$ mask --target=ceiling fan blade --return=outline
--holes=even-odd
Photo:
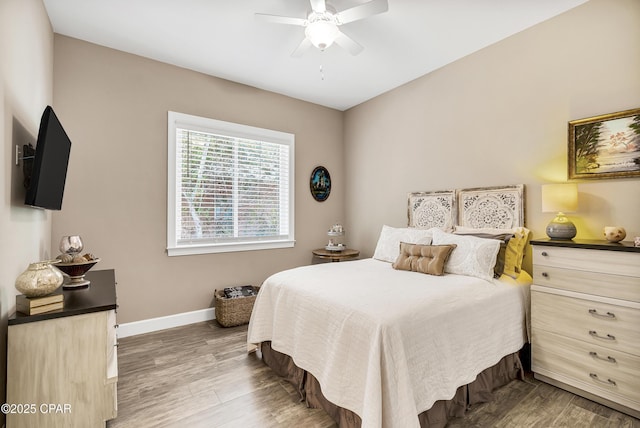
[[[257,13],[254,15],[259,19],[268,22],[282,24],[302,26],[305,26],[306,19],[267,14]]]
[[[364,47],[352,39],[348,36],[341,32],[340,31],[334,41],[336,44],[345,49],[354,56],[357,55],[364,50]]]
[[[293,52],[291,55],[293,57],[299,57],[303,55],[312,45],[311,41],[307,38],[305,37],[295,50]]]
[[[340,24],[344,24],[365,18],[370,16],[388,11],[388,0],[372,0],[366,3],[347,9],[336,14],[336,16]]]
[[[320,14],[325,12],[326,10],[326,4],[325,0],[310,0],[311,6],[313,11]]]

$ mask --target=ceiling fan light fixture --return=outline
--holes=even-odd
[[[336,23],[330,20],[319,19],[309,23],[306,27],[305,32],[306,37],[310,40],[313,45],[322,51],[332,45],[339,33]]]

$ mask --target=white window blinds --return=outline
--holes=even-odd
[[[169,179],[170,192],[169,213],[173,213],[173,218],[169,217],[168,250],[170,255],[190,254],[207,252],[236,251],[293,246],[293,135],[170,112],[169,117],[169,163],[174,165],[174,180]]]

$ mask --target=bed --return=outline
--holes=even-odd
[[[490,400],[491,392],[522,374],[518,352],[528,340],[529,275],[520,268],[529,231],[524,227],[523,185],[512,186],[411,193],[408,198],[409,228],[383,226],[373,258],[341,263],[312,265],[279,272],[265,280],[256,299],[249,326],[248,343],[250,349],[260,348],[264,362],[295,385],[308,406],[324,408],[343,427],[424,427],[445,426],[449,417],[462,416],[469,404]]]

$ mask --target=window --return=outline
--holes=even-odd
[[[294,135],[285,133],[173,112],[168,112],[168,204],[167,249],[170,256],[290,247],[294,246]]]

